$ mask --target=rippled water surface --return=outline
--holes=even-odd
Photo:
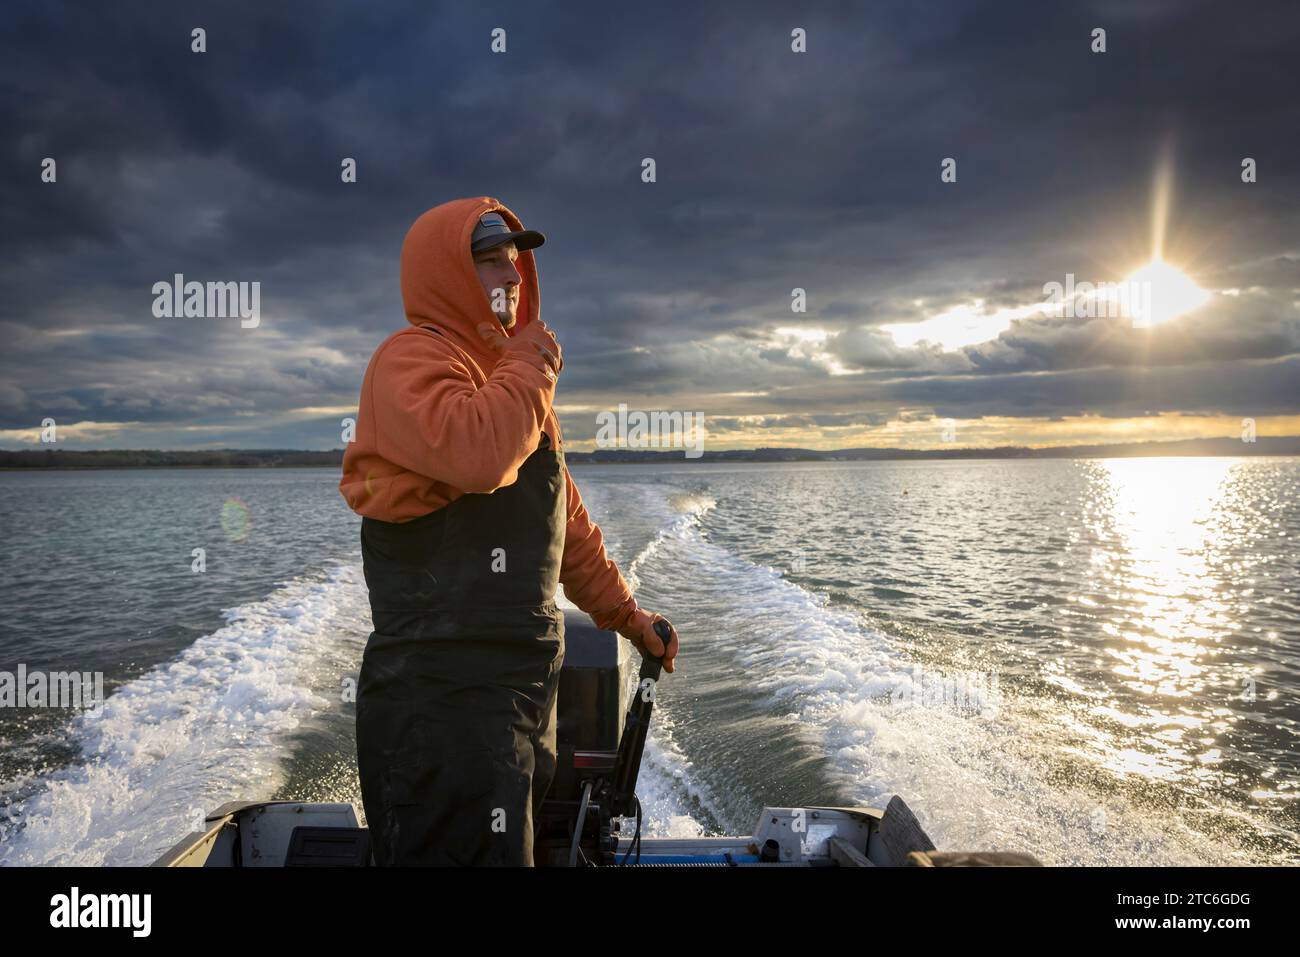
[[[748,833],[761,805],[882,804],[897,792],[912,806],[939,847],[1027,850],[1049,863],[1300,863],[1296,736],[1300,649],[1300,461],[1293,459],[1160,459],[574,467],[575,479],[643,605],[672,617],[684,640],[677,673],[663,681],[640,787],[650,834]],[[0,666],[104,672],[108,699],[102,713],[0,708],[0,862],[146,863],[190,829],[196,816],[225,800],[282,797],[359,802],[348,689],[371,625],[357,542],[359,519],[345,508],[331,470],[176,470],[4,473]],[[204,548],[205,571],[194,572],[195,548]]]

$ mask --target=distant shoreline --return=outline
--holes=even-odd
[[[1035,448],[1017,446],[928,449],[855,448],[823,451],[810,449],[778,447],[707,452],[696,458],[686,458],[684,449],[604,449],[591,452],[575,451],[566,453],[566,460],[574,465],[627,464],[765,463],[942,460],[1058,459],[1067,458],[1300,456],[1300,436],[1260,437],[1254,444],[1231,438],[1062,446]],[[28,450],[0,450],[0,471],[178,468],[329,468],[341,470],[343,450],[316,451],[304,450],[85,450],[32,449]]]

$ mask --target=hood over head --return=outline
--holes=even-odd
[[[498,355],[490,349],[476,329],[485,322],[501,327],[479,278],[469,245],[480,215],[496,210],[514,232],[526,228],[511,210],[494,197],[482,196],[451,200],[426,211],[413,223],[404,240],[400,260],[400,280],[406,318],[413,326],[431,325],[453,338],[457,345],[469,352],[486,370],[494,366]],[[515,264],[521,276],[515,325],[503,333],[511,337],[526,328],[540,313],[540,291],[533,251],[521,249]]]

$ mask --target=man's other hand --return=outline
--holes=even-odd
[[[512,337],[506,335],[497,323],[481,322],[477,328],[480,335],[492,349],[503,355],[510,353],[520,355],[553,380],[557,378],[564,365],[561,347],[552,330],[539,317],[521,332]]]
[[[669,624],[671,635],[666,652],[663,642],[655,631],[653,625],[656,620],[664,619],[662,615],[650,613],[642,609],[638,608],[626,625],[619,630],[619,634],[631,641],[638,650],[662,658],[664,670],[670,674],[675,670],[673,661],[679,649],[679,641],[677,631]]]

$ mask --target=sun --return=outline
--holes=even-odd
[[[1210,299],[1210,293],[1200,287],[1184,272],[1157,256],[1133,273],[1125,280],[1134,286],[1136,293],[1133,297],[1132,312],[1135,326],[1156,326],[1198,309]]]

